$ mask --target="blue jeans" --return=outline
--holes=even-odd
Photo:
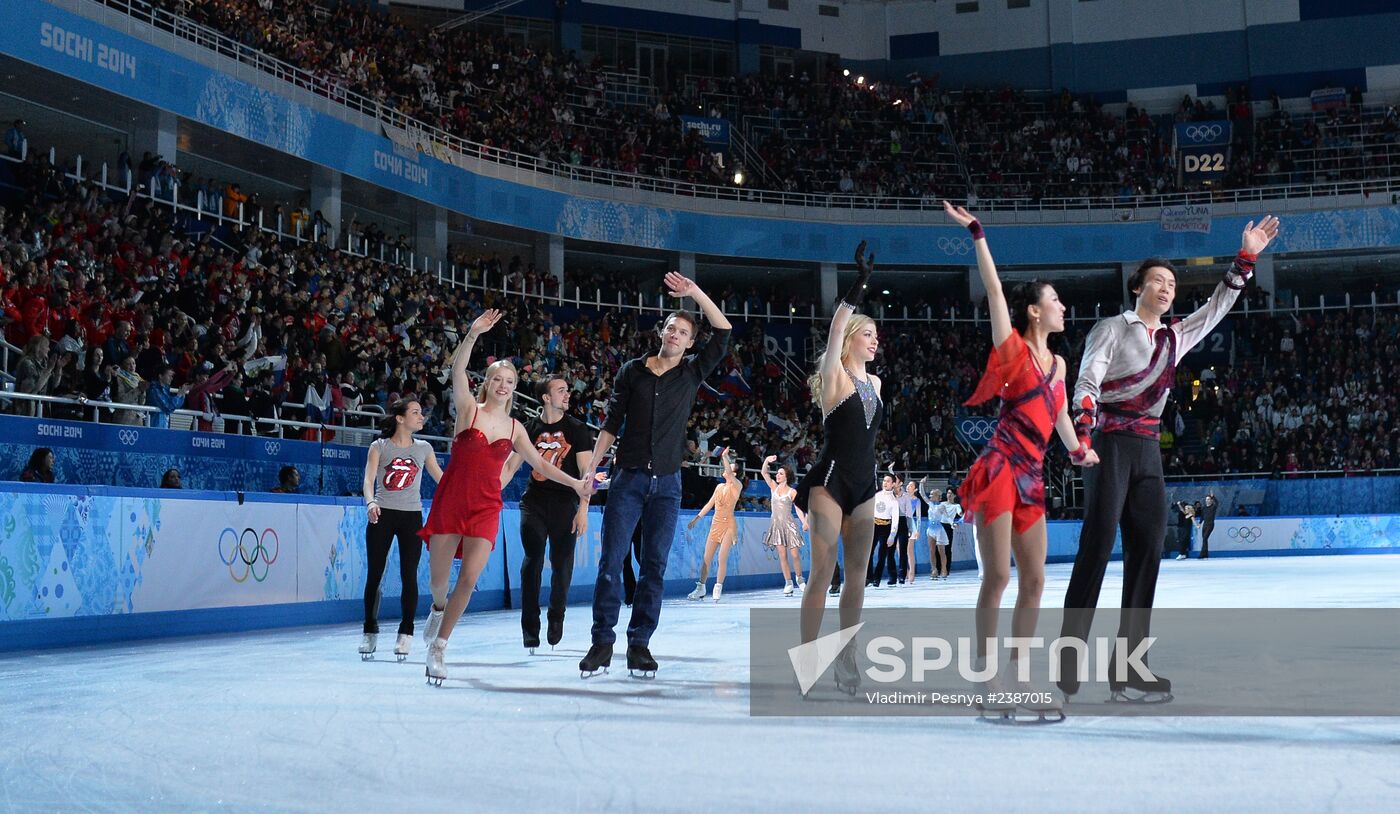
[[[657,626],[664,587],[665,572],[680,507],[681,481],[679,472],[664,476],[653,476],[645,470],[622,469],[615,474],[610,485],[603,519],[602,550],[594,592],[592,640],[594,644],[613,644],[616,640],[615,630],[622,602],[621,568],[638,522],[642,524],[642,544],[637,586],[627,635],[629,645],[647,646]]]

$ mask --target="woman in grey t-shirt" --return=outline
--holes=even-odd
[[[418,600],[417,573],[424,543],[418,534],[422,526],[421,474],[426,470],[436,482],[442,478],[442,471],[431,445],[412,436],[423,429],[425,418],[421,406],[415,399],[399,399],[390,406],[381,425],[381,436],[370,445],[363,481],[363,492],[368,511],[366,539],[368,565],[364,595],[365,618],[363,638],[359,650],[363,660],[372,658],[377,646],[379,592],[391,545],[397,536],[402,587],[401,616],[394,653],[400,662],[408,655],[414,630],[413,622]]]

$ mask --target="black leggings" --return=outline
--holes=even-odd
[[[552,571],[549,616],[551,620],[563,621],[574,565],[576,536],[573,532],[573,522],[579,503],[578,497],[571,492],[558,497],[528,497],[520,503],[521,519],[520,533],[524,556],[520,570],[522,631],[537,640],[540,628],[540,606],[542,574],[547,542],[550,565]]]
[[[418,533],[422,527],[422,511],[382,509],[377,523],[368,524],[366,534],[368,565],[364,596],[365,615],[364,632],[377,634],[379,630],[377,620],[382,579],[386,568],[389,551],[394,538],[398,537],[400,573],[402,584],[400,634],[413,635],[414,621],[418,600],[417,572],[424,544]]]
[[[890,584],[895,584],[897,580],[897,542],[891,546],[886,546],[885,541],[890,536],[891,526],[876,524],[874,527],[872,557],[877,557],[875,566],[871,569],[868,579],[869,584],[878,585],[883,572],[888,571]]]

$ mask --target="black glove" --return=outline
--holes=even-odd
[[[875,257],[872,253],[867,259],[865,255],[866,241],[861,241],[855,252],[854,261],[858,272],[856,280],[841,301],[854,310],[858,310],[865,296],[873,269]]]

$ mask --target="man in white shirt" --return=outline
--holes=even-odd
[[[872,587],[880,587],[881,574],[888,569],[890,585],[896,584],[897,574],[895,543],[896,524],[899,513],[899,503],[894,491],[896,484],[895,477],[886,474],[882,481],[882,489],[875,495],[874,510],[874,543],[872,549],[872,559],[875,564],[868,571],[867,584]]]

